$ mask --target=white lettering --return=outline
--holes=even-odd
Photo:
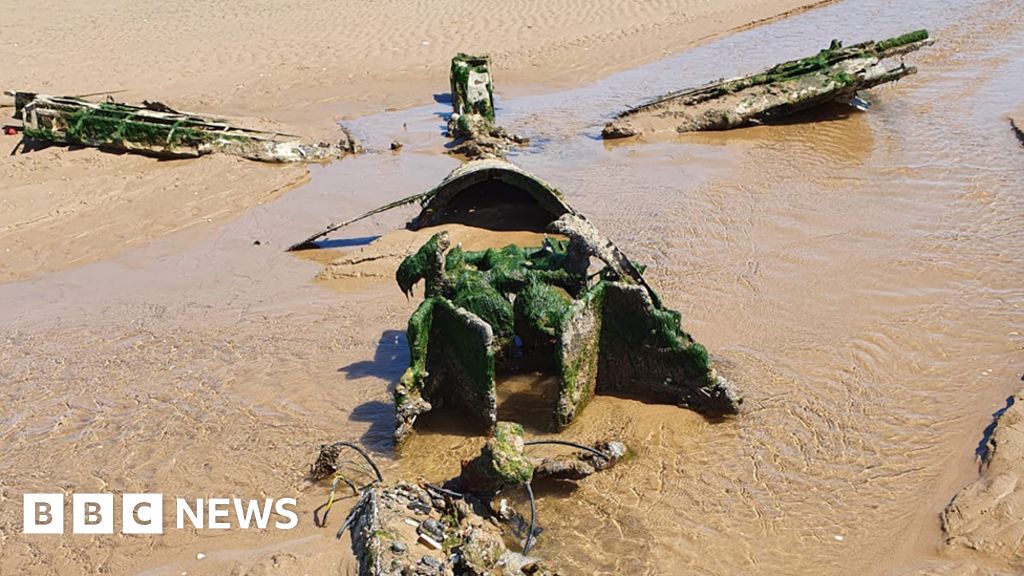
[[[231,526],[229,522],[221,521],[217,518],[228,518],[229,512],[227,505],[231,502],[225,498],[211,498],[208,502],[208,520],[207,524],[209,529],[229,529]]]
[[[190,500],[175,497],[176,528],[181,529],[191,527],[195,529],[229,529],[233,527],[232,514],[237,520],[240,529],[254,528],[264,530],[268,528],[272,516],[276,516],[274,527],[280,529],[292,529],[298,525],[297,500],[293,498],[267,499],[214,498]],[[152,493],[126,493],[121,495],[120,528],[122,534],[162,534],[164,526],[164,510],[163,495]],[[71,533],[82,534],[114,534],[115,494],[72,494]],[[24,494],[23,499],[23,532],[27,534],[64,534],[64,494]]]
[[[261,529],[266,529],[270,516],[273,499],[265,500],[261,511],[257,500],[252,500],[248,501],[248,505],[243,515],[242,500],[235,498],[234,503],[236,514],[240,528],[247,529],[255,517],[256,526]]]
[[[64,500],[64,494],[25,494],[23,498],[23,532],[27,534],[62,534],[64,530],[63,522]]]
[[[177,518],[176,525],[178,529],[184,528],[184,518],[187,516],[195,529],[202,529],[204,524],[204,518],[203,514],[204,504],[204,498],[197,499],[195,511],[190,507],[188,501],[182,498],[176,498],[176,514]]]
[[[275,526],[279,529],[291,529],[298,525],[298,516],[293,510],[289,510],[285,505],[296,506],[296,499],[292,498],[283,498],[276,501],[275,508],[277,514],[289,518],[288,522],[276,521]]]

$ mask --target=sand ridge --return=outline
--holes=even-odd
[[[1024,521],[1020,514],[1024,496],[1021,479],[1021,462],[1024,458],[1024,391],[1008,399],[1007,407],[998,412],[991,433],[986,442],[981,467],[981,477],[956,495],[941,515],[947,546],[977,551],[1006,562],[1017,570],[1024,566]]]
[[[139,156],[110,154],[92,149],[69,150],[53,147],[0,161],[0,178],[5,184],[0,200],[0,283],[94,261],[143,245],[151,240],[177,231],[206,232],[249,207],[266,202],[307,179],[307,171],[303,166],[281,166],[257,163],[226,156],[213,156],[196,159],[164,161]]]

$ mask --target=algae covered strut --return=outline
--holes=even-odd
[[[681,132],[730,129],[767,121],[830,102],[843,102],[865,109],[868,104],[857,96],[858,91],[898,80],[917,71],[901,61],[895,65],[886,65],[885,60],[912,52],[933,43],[926,30],[919,30],[878,42],[871,41],[845,47],[837,40],[833,40],[831,46],[810,57],[783,63],[753,75],[715,82],[699,88],[670,93],[623,112],[605,126],[602,133],[604,138],[617,138],[667,130]]]
[[[77,97],[44,95],[31,92],[15,92],[15,116],[23,121],[25,139],[55,144],[87,146],[168,158],[196,157],[216,152],[264,162],[311,162],[324,161],[358,151],[359,144],[343,129],[339,143],[304,143],[298,136],[243,128],[188,112],[175,110],[160,102],[145,102],[140,106],[110,101],[96,103]]]

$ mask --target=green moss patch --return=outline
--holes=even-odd
[[[182,126],[180,122],[172,124],[155,122],[137,114],[135,110],[115,104],[106,103],[94,108],[67,112],[63,117],[64,126],[62,132],[55,130],[49,132],[49,139],[65,143],[95,146],[118,143],[135,143],[147,146],[169,149],[184,147],[196,147],[214,140],[216,135],[206,131],[186,126]]]
[[[466,251],[457,246],[447,251],[448,237],[444,232],[434,235],[420,250],[403,260],[396,274],[397,283],[407,295],[420,280],[425,281],[427,298],[409,320],[410,366],[395,392],[399,415],[419,413],[423,401],[458,407],[471,419],[492,427],[497,420],[495,384],[496,363],[507,369],[556,370],[560,377],[557,404],[551,408],[556,428],[568,427],[597,391],[618,392],[725,414],[735,412],[735,398],[729,390],[721,391],[706,350],[682,330],[679,313],[662,308],[646,286],[603,269],[596,282],[588,287],[586,251],[559,241],[546,241],[539,247],[508,246],[480,251]],[[516,429],[505,427],[496,432],[493,476],[509,481],[527,474],[517,458],[502,456],[504,441],[517,435]],[[398,426],[412,426],[407,418]]]

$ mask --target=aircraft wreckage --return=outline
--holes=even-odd
[[[527,370],[546,371],[558,377],[557,399],[551,407],[554,429],[563,429],[576,418],[595,394],[635,396],[651,401],[683,405],[709,415],[735,414],[741,401],[732,385],[713,370],[707,351],[681,328],[679,313],[665,307],[636,265],[567,202],[553,186],[504,160],[488,159],[464,163],[433,189],[386,206],[321,232],[292,247],[299,250],[345,225],[380,211],[419,201],[421,212],[406,225],[408,229],[438,228],[438,232],[397,268],[396,281],[408,296],[416,284],[423,282],[425,299],[409,319],[407,337],[412,359],[395,390],[396,416],[395,442],[398,447],[412,432],[418,416],[444,404],[490,432],[498,421],[495,374]],[[462,224],[486,229],[545,231],[551,234],[538,246],[509,245],[471,252],[451,244],[444,224]]]
[[[243,128],[188,112],[177,111],[160,102],[145,102],[140,106],[110,101],[94,102],[72,96],[53,96],[28,92],[12,92],[15,99],[15,118],[22,120],[24,137],[29,140],[65,145],[76,145],[169,158],[196,157],[216,152],[230,154],[253,160],[269,162],[297,162],[322,161],[359,151],[359,145],[343,130],[339,143],[305,144],[298,136]]]
[[[545,371],[557,381],[557,394],[550,407],[552,428],[560,431],[574,421],[595,394],[616,394],[687,406],[711,416],[737,413],[741,400],[732,385],[713,370],[707,351],[682,329],[679,313],[666,308],[643,276],[643,268],[630,260],[548,183],[500,158],[508,146],[522,142],[494,126],[492,91],[487,59],[459,54],[452,62],[453,113],[448,126],[458,154],[477,158],[457,167],[438,186],[329,227],[293,245],[289,250],[310,249],[328,235],[352,223],[394,208],[419,203],[420,211],[405,228],[432,234],[421,247],[408,246],[394,276],[406,296],[422,282],[425,298],[408,321],[409,366],[394,389],[396,450],[410,437],[420,415],[444,405],[491,436],[477,457],[462,462],[462,473],[438,486],[423,482],[387,484],[371,458],[355,444],[343,442],[323,446],[309,476],[315,481],[333,478],[331,493],[316,524],[323,527],[341,481],[351,488],[356,499],[336,537],[350,531],[360,575],[558,575],[557,566],[528,554],[539,531],[531,483],[537,480],[577,481],[615,465],[629,452],[623,443],[605,439],[589,447],[564,440],[525,440],[520,424],[499,421],[495,375],[521,371]],[[499,244],[490,238],[485,249],[474,251],[453,243],[448,230],[467,227],[501,232],[536,233],[537,245]],[[348,478],[339,452],[346,447],[356,449],[371,466],[375,479],[361,488]],[[525,449],[540,444],[571,446],[580,450],[569,457],[531,458]],[[522,487],[531,502],[529,520],[516,512],[506,495]]]
[[[360,448],[345,442],[322,446],[309,478],[316,481],[333,478],[331,493],[316,524],[323,527],[341,481],[351,488],[354,502],[336,536],[349,532],[361,575],[559,575],[558,565],[529,553],[540,531],[532,485],[540,481],[577,482],[618,464],[629,452],[623,443],[607,438],[586,446],[562,439],[525,440],[522,425],[499,420],[495,375],[518,371],[543,371],[556,377],[557,395],[550,406],[552,429],[561,430],[572,423],[595,394],[611,394],[686,406],[711,416],[737,413],[741,400],[733,386],[713,370],[706,350],[681,328],[679,313],[666,308],[643,276],[643,270],[603,236],[550,184],[502,159],[482,159],[462,164],[433,189],[392,203],[326,229],[291,247],[296,250],[315,247],[317,241],[352,222],[400,206],[417,203],[420,209],[405,228],[434,234],[417,250],[403,259],[394,276],[406,295],[422,282],[425,298],[409,319],[407,333],[411,362],[393,392],[396,408],[395,446],[398,451],[424,413],[445,405],[455,418],[471,422],[491,436],[477,456],[463,461],[460,474],[438,485],[422,482],[387,483],[367,455],[376,479],[361,487],[347,477],[340,454],[342,447]],[[446,230],[460,225],[500,232],[548,232],[537,246],[504,245],[473,252],[452,243]],[[568,456],[538,457],[528,454],[529,447],[550,444],[577,448]],[[526,491],[529,515],[519,513],[514,492]]]
[[[494,434],[475,457],[463,461],[460,474],[438,485],[422,482],[386,483],[378,467],[364,450],[346,441],[322,446],[308,477],[314,481],[333,478],[331,493],[326,503],[313,513],[316,525],[325,527],[341,481],[345,481],[357,499],[335,536],[340,539],[346,531],[350,531],[353,551],[358,560],[360,576],[450,575],[454,576],[505,575],[555,576],[560,572],[552,563],[529,555],[540,531],[532,486],[537,481],[577,482],[614,466],[629,454],[627,446],[619,441],[601,441],[589,446],[561,440],[524,440],[522,426],[509,422],[498,422]],[[560,445],[579,449],[569,456],[531,457],[526,449],[539,445]],[[509,495],[524,488],[529,501],[529,519],[517,512]],[[342,458],[342,448],[355,449],[363,461]],[[353,480],[369,474],[374,478],[361,488]]]
[[[916,68],[907,66],[901,61],[895,65],[887,64],[888,60],[917,50],[933,43],[927,31],[919,30],[878,42],[871,41],[846,47],[834,39],[830,47],[811,57],[783,63],[753,75],[715,82],[699,88],[670,93],[620,113],[603,128],[602,136],[607,139],[633,136],[644,133],[668,130],[679,132],[723,130],[771,121],[809,108],[832,102],[844,102],[865,110],[868,104],[857,96],[858,91],[894,81],[917,72]]]
[[[509,133],[503,128],[495,124],[495,112],[489,56],[459,53],[451,60],[450,79],[453,112],[449,117],[447,124],[448,135],[455,140],[448,153],[462,155],[470,159],[483,158],[503,158],[506,150],[512,147],[527,144],[528,139]]]

